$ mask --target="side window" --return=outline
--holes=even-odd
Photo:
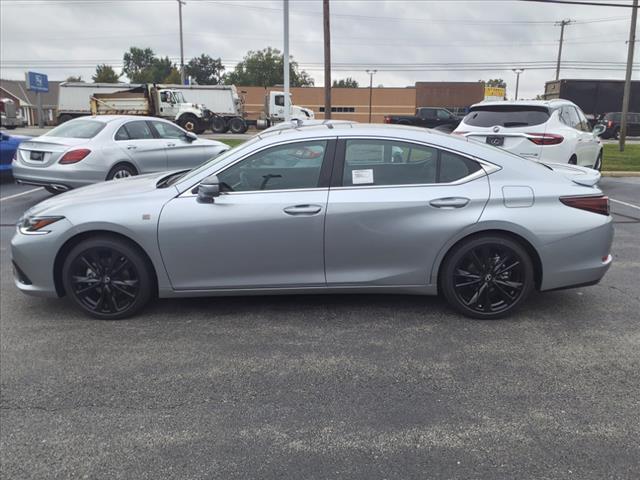
[[[185,137],[185,133],[181,129],[174,125],[166,122],[152,121],[151,123],[157,132],[160,138],[165,139],[180,139]]]
[[[576,129],[581,130],[580,121],[579,117],[575,108],[571,106],[568,106],[563,108],[567,109],[566,110],[568,114],[569,123],[568,125],[573,128]]]
[[[440,109],[438,110],[437,111],[437,118],[440,120],[448,120],[452,117],[451,116],[448,111]]]
[[[421,114],[420,116],[424,119],[435,119],[436,117],[436,110],[428,108],[426,108],[421,110]]]
[[[235,164],[218,174],[219,179],[226,191],[252,191],[315,188],[318,186],[321,169],[327,147],[327,141],[310,141],[273,147],[255,154]]]
[[[580,129],[586,132],[592,131],[591,130],[589,122],[582,111],[580,109],[576,109],[577,111],[580,122]]]
[[[160,93],[160,98],[161,102],[169,102],[168,95],[167,97],[167,92],[164,92],[164,91]]]
[[[276,106],[284,106],[284,95],[276,95],[275,98],[275,102]]]
[[[128,133],[125,125],[124,125],[120,127],[116,133],[115,137],[114,137],[116,141],[129,140],[130,138],[129,133]]]
[[[343,186],[366,185],[402,185],[435,183],[437,170],[437,150],[430,147],[401,142],[378,140],[347,140],[343,176]]]
[[[126,124],[125,127],[129,135],[129,140],[154,139],[153,135],[146,121],[134,121]]]
[[[441,150],[441,153],[439,179],[439,183],[450,183],[461,179],[481,169],[479,164],[465,157]]]

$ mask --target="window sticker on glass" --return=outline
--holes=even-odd
[[[362,169],[358,170],[352,170],[352,185],[361,184],[373,184],[374,180],[373,169]]]

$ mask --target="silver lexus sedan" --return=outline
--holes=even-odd
[[[157,118],[133,116],[108,116],[84,117],[66,122],[43,135],[22,143],[16,154],[12,165],[14,177],[18,183],[43,186],[51,193],[59,193],[75,188],[107,180],[122,178],[147,173],[178,169],[193,168],[229,149],[227,145],[221,142],[198,138],[195,134],[187,132],[171,122]]]
[[[613,230],[607,199],[596,186],[600,173],[580,166],[541,164],[492,147],[419,128],[386,125],[332,124],[288,129],[260,135],[193,170],[146,175],[86,187],[44,201],[25,213],[11,242],[17,288],[31,295],[68,297],[90,315],[103,319],[121,319],[140,311],[151,298],[262,294],[383,292],[428,295],[442,294],[454,309],[473,318],[492,319],[507,315],[523,304],[533,290],[551,290],[596,284],[610,267]]]

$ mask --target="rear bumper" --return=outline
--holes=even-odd
[[[51,186],[62,192],[68,190],[100,182],[105,180],[105,175],[101,172],[88,170],[68,169],[61,169],[56,166],[44,167],[33,167],[24,165],[18,162],[13,162],[12,166],[13,176],[17,183],[41,186]]]
[[[563,289],[595,284],[599,282],[611,266],[612,258],[610,254],[614,231],[611,217],[606,217],[605,223],[599,226],[545,246],[539,250],[543,265],[543,276],[540,291]]]

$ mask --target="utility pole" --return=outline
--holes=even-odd
[[[183,0],[177,0],[179,7],[179,22],[180,44],[180,54],[181,60],[180,66],[181,84],[184,85],[185,83],[185,75],[184,58],[183,35],[182,11],[182,6],[187,3]]]
[[[620,152],[624,151],[625,147],[627,128],[627,118],[629,109],[631,85],[632,68],[634,53],[638,7],[638,0],[634,0],[633,3],[628,49],[628,55],[622,109],[621,128],[619,138],[619,148]]]
[[[284,16],[283,20],[284,26],[284,45],[283,52],[284,76],[284,111],[285,109],[284,118],[285,122],[291,121],[290,83],[289,51],[289,0],[283,0],[284,4]]]
[[[518,100],[519,82],[519,75],[523,73],[525,69],[520,68],[516,68],[511,70],[516,74],[517,77],[516,81],[515,100]]]
[[[324,119],[331,119],[331,108],[332,103],[331,92],[332,85],[331,80],[331,68],[330,37],[330,17],[329,0],[323,0],[323,14],[324,36],[324,82],[325,86],[324,90],[325,96],[325,104]]]
[[[561,31],[560,35],[559,48],[557,63],[556,72],[556,80],[559,80],[560,72],[561,60],[563,44],[564,28],[568,25],[575,22],[572,20],[566,19],[568,20],[563,20],[554,24],[557,26],[561,26]]]
[[[368,122],[371,123],[372,119],[372,83],[373,75],[378,72],[376,71],[378,70],[366,70],[366,73],[369,74],[370,78],[369,93],[369,118]]]

